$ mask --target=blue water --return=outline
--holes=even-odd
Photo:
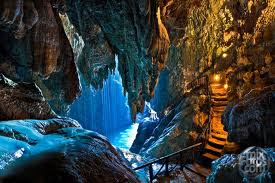
[[[135,123],[124,129],[119,132],[114,133],[108,136],[107,136],[110,141],[112,144],[113,145],[121,149],[121,148],[125,149],[129,149],[131,146],[136,136],[139,123]]]

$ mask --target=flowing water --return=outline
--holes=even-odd
[[[136,136],[139,123],[135,123],[129,126],[129,127],[124,129],[119,132],[116,132],[108,136],[107,136],[110,141],[112,144],[113,145],[119,148],[127,149],[131,149],[130,148]]]

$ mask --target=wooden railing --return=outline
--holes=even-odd
[[[195,79],[189,83],[187,85],[187,89],[186,87],[187,91],[195,90],[193,89],[203,86],[207,86],[208,84],[208,76],[204,75],[201,76]]]
[[[202,143],[199,143],[192,145],[174,153],[168,155],[155,160],[149,162],[145,164],[135,168],[132,170],[137,170],[147,168],[148,166],[149,170],[149,174],[150,182],[151,182],[158,176],[161,171],[164,165],[165,165],[165,175],[167,175],[168,176],[170,171],[169,168],[169,159],[179,157],[177,158],[183,159],[183,154],[189,151],[199,147],[203,144]],[[201,174],[186,166],[186,163],[181,163],[180,166],[181,169],[185,168],[190,171],[200,176],[205,178],[205,176]],[[162,164],[161,168],[158,171],[154,176],[153,168],[153,164]]]

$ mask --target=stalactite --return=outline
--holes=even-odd
[[[95,90],[87,86],[83,83],[83,93],[81,97],[75,101],[71,108],[69,115],[71,117],[78,120],[83,126],[85,128],[96,131],[103,134],[107,136],[121,128],[127,125],[131,124],[129,113],[129,108],[127,105],[127,96],[123,96],[123,90],[120,76],[117,70],[113,74],[109,74],[108,79],[104,83],[103,88],[99,90]]]

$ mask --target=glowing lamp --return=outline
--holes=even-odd
[[[227,53],[223,53],[222,56],[224,58],[225,58],[229,55]]]
[[[214,80],[218,82],[220,81],[220,75],[219,74],[215,74],[214,76]]]
[[[226,84],[228,83],[224,84],[224,88],[227,89],[228,89],[228,84]]]

